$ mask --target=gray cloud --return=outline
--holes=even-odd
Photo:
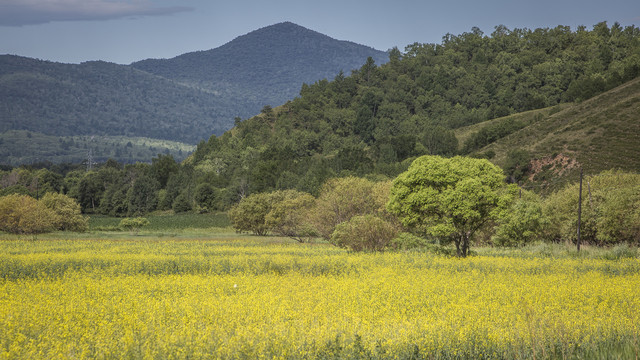
[[[187,7],[156,7],[148,0],[20,0],[0,0],[0,26],[17,26],[41,24],[58,21],[105,20],[130,17],[168,15],[194,9]]]

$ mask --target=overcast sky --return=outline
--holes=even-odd
[[[90,60],[103,60],[123,64],[148,58],[169,58],[188,52],[215,48],[256,29],[284,21],[289,21],[340,40],[348,40],[384,51],[396,46],[402,50],[410,43],[440,43],[443,35],[450,33],[456,35],[468,31],[475,25],[487,34],[491,33],[496,25],[504,24],[509,28],[533,28],[567,25],[574,29],[579,25],[591,27],[601,21],[640,26],[640,0],[443,0],[439,1],[419,0],[197,0],[0,0],[0,54],[12,54],[67,63],[77,63]]]

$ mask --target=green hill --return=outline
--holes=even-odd
[[[235,116],[232,110],[224,107],[214,95],[160,78],[127,66],[103,62],[90,62],[79,64],[62,64],[8,55],[0,57],[0,133],[12,130],[25,130],[55,136],[91,135],[104,136],[138,136],[185,142],[194,144],[201,139],[203,133],[220,133],[227,129],[228,123],[221,119]]]
[[[580,168],[587,174],[594,174],[604,170],[616,168],[634,172],[640,172],[640,85],[640,78],[624,84],[600,95],[580,103],[568,105],[557,111],[544,110],[540,112],[543,116],[533,123],[476,151],[476,154],[494,153],[493,162],[507,168],[515,150],[524,150],[529,158],[523,180],[537,186],[550,186],[554,188],[556,183],[576,178]],[[478,124],[478,130],[484,126],[490,126],[490,123]]]

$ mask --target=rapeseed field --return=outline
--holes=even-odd
[[[566,256],[510,256],[506,254],[484,254],[461,259],[416,252],[402,253],[352,253],[324,244],[298,244],[275,238],[248,237],[205,239],[133,237],[118,239],[76,240],[0,241],[0,359],[344,359],[573,359],[637,359],[640,345],[640,261],[637,257],[612,260]]]

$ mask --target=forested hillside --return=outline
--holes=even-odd
[[[488,144],[477,144],[465,150],[454,134],[454,129],[521,112],[551,107],[547,112],[511,125],[502,136],[521,129],[553,112],[558,112],[565,103],[583,101],[635,78],[640,74],[640,28],[599,23],[590,30],[582,27],[575,30],[562,26],[551,29],[510,29],[500,26],[489,36],[476,29],[458,36],[446,35],[441,44],[412,44],[402,52],[394,48],[387,63],[379,67],[371,60],[350,76],[339,75],[332,81],[322,81],[303,87],[301,96],[276,109],[265,108],[262,114],[239,123],[233,130],[200,144],[190,160],[196,169],[207,175],[218,187],[236,192],[251,193],[283,188],[293,188],[314,193],[327,178],[349,174],[378,177],[393,177],[406,168],[412,158],[425,154],[452,155],[459,152],[469,153]],[[528,144],[514,142],[512,151]],[[563,121],[559,113],[549,121]],[[491,152],[477,155],[491,157]],[[603,103],[604,108],[615,104]]]
[[[227,129],[227,124],[221,119],[234,118],[233,110],[222,105],[214,95],[184,86],[143,72],[130,67],[104,62],[90,62],[79,64],[62,64],[9,55],[0,57],[0,132],[11,130],[27,130],[48,135],[64,136],[79,135],[106,135],[137,136],[194,143],[199,141],[204,133],[220,133]]]

